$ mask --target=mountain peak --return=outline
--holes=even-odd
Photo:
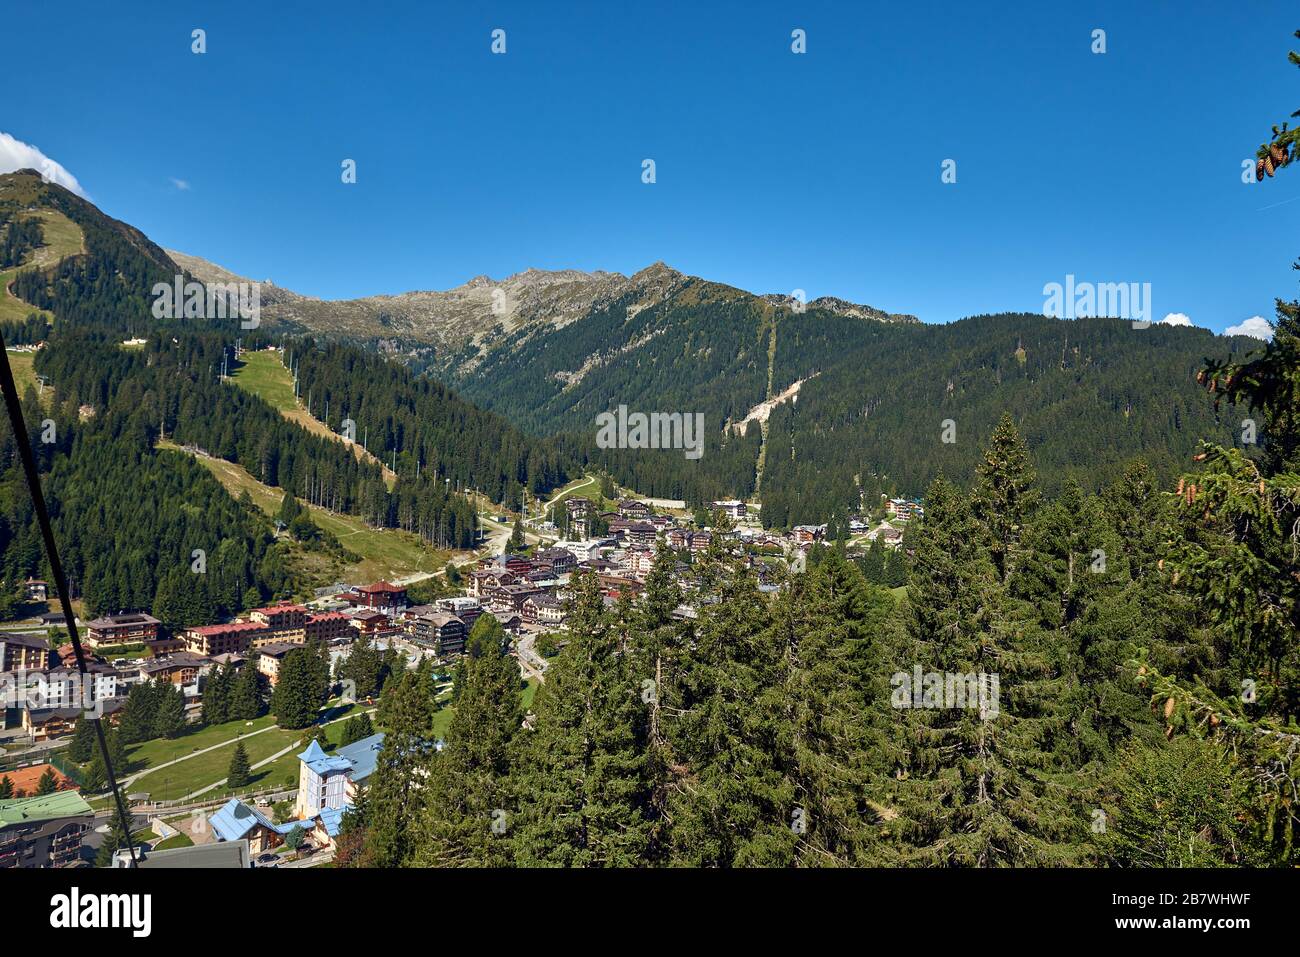
[[[682,273],[667,265],[664,261],[660,260],[653,263],[634,274],[631,278],[635,281],[651,281],[665,279],[674,279],[682,277]]]

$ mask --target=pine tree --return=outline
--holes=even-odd
[[[341,735],[340,746],[346,746],[371,736],[375,733],[373,725],[368,714],[362,713],[349,718],[345,723]]]
[[[572,578],[573,607],[567,621],[569,643],[551,665],[534,701],[535,726],[523,739],[519,776],[521,798],[513,834],[517,861],[524,866],[636,866],[644,861],[651,845],[651,789],[646,776],[646,742],[648,718],[643,686],[632,672],[604,607],[595,574],[583,571]]]
[[[186,727],[184,694],[180,688],[167,683],[160,690],[159,699],[151,729],[152,737],[174,737]]]
[[[340,661],[337,670],[338,678],[352,681],[355,685],[358,700],[372,697],[377,694],[381,685],[383,669],[382,655],[373,645],[369,637],[361,634],[353,643],[348,655]]]
[[[126,743],[140,743],[153,737],[153,727],[160,697],[160,687],[156,682],[146,681],[132,688],[123,707],[118,725],[118,729]]]
[[[204,687],[202,702],[202,719],[206,725],[215,725],[225,723],[231,719],[231,698],[235,676],[233,665],[228,664],[223,667],[214,669],[210,674]]]
[[[55,792],[58,788],[58,777],[52,768],[48,768],[40,777],[35,794],[39,796],[47,795]]]
[[[1121,752],[1108,774],[1094,832],[1099,855],[1108,866],[1138,868],[1176,868],[1246,866],[1264,863],[1256,854],[1240,809],[1249,802],[1247,780],[1233,755],[1220,744],[1181,736],[1173,742],[1132,743]]]
[[[1050,674],[1050,657],[1032,614],[1009,596],[994,556],[1006,561],[1020,537],[1015,516],[997,517],[995,529],[980,526],[962,493],[941,479],[930,486],[914,568],[900,671],[894,675],[892,702],[899,711],[901,742],[906,751],[897,788],[898,808],[902,814],[903,862],[920,864],[983,867],[1058,864],[1070,860],[1061,840],[1080,812],[1071,812],[1060,788],[1053,786],[1052,734],[1061,732],[1055,711],[1062,688]],[[997,456],[986,456],[983,494],[986,506],[993,490],[1014,488],[1015,477],[998,474]],[[921,688],[915,687],[917,670],[923,675]],[[1023,501],[1023,487],[1013,497]]]
[[[7,774],[0,779],[0,800],[8,800],[13,798],[14,794],[14,787],[12,779]]]
[[[304,647],[291,650],[283,659],[271,698],[270,709],[276,717],[278,725],[285,728],[298,729],[307,727],[314,723],[324,699],[323,683],[320,679],[320,656],[311,648]]]
[[[846,561],[838,549],[831,549],[817,566],[794,580],[775,611],[773,624],[787,669],[782,686],[786,704],[784,718],[791,736],[791,751],[786,762],[798,814],[796,862],[811,866],[871,865],[882,862],[877,842],[886,777],[887,730],[892,718],[884,704],[889,692],[879,663],[884,650],[878,640],[892,609],[892,600],[885,593],[867,586],[856,566]]]
[[[498,621],[488,614],[475,621],[457,679],[458,694],[445,748],[433,757],[424,816],[417,840],[415,863],[425,866],[500,866],[510,861],[509,826],[514,807],[508,790],[514,752],[513,743],[520,730],[523,717],[519,695],[520,677],[518,664],[504,652],[505,636]]]
[[[702,606],[690,656],[684,660],[675,710],[668,728],[676,759],[667,813],[672,822],[672,864],[697,867],[758,867],[787,866],[794,862],[797,841],[794,788],[783,767],[792,745],[782,714],[785,704],[782,685],[785,664],[767,606],[751,578],[733,570],[721,579],[717,602]]]
[[[1034,474],[1027,449],[1009,414],[1004,414],[993,434],[977,468],[978,479],[972,501],[973,513],[988,540],[988,550],[999,580],[1005,583],[1013,572],[1024,527],[1036,507],[1038,496],[1033,487]]]
[[[367,828],[365,854],[371,867],[396,867],[409,863],[415,851],[417,827],[430,760],[435,744],[433,724],[434,692],[431,668],[426,658],[415,670],[404,673],[381,699],[381,724],[385,730],[385,738],[367,788]]]
[[[247,662],[237,673],[231,686],[229,710],[229,720],[254,720],[264,714],[264,706],[259,676],[257,670],[251,662]]]
[[[229,765],[226,786],[228,790],[241,790],[248,787],[251,782],[251,771],[247,752],[242,741],[238,741],[235,747]]]
[[[93,723],[84,716],[77,716],[73,736],[68,748],[68,756],[80,765],[90,761],[98,745]]]

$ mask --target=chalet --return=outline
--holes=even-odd
[[[361,610],[351,613],[350,618],[351,626],[363,635],[371,637],[391,633],[393,629],[389,616],[379,610]]]
[[[393,615],[399,614],[408,605],[406,589],[382,580],[371,585],[361,587],[356,590],[354,600],[356,606]]]
[[[515,584],[518,579],[514,574],[502,568],[496,567],[477,570],[471,574],[468,590],[469,595],[478,598],[482,598],[494,593],[504,586]]]
[[[686,548],[689,544],[690,535],[685,529],[677,528],[673,528],[666,533],[665,540],[668,546],[675,549]]]
[[[252,621],[238,621],[225,624],[218,624],[190,627],[183,632],[187,650],[195,654],[210,658],[220,654],[231,653],[243,654],[256,646],[259,638],[264,639],[270,633],[263,623]]]
[[[436,600],[436,607],[459,618],[463,621],[468,632],[483,610],[479,600],[468,596],[455,596]]]
[[[125,613],[100,617],[87,624],[87,642],[92,649],[113,645],[144,643],[158,638],[159,620],[145,613]]]
[[[266,677],[270,686],[274,687],[278,682],[280,671],[284,661],[288,654],[303,647],[300,643],[280,642],[266,645],[260,649],[256,662],[257,671]]]
[[[570,574],[577,565],[577,559],[573,552],[565,548],[553,547],[536,552],[535,558],[539,561],[549,562],[553,573],[558,576]]]
[[[904,531],[890,526],[886,526],[878,529],[878,538],[884,542],[887,546],[895,548],[901,546]]]
[[[435,653],[441,657],[449,657],[461,654],[464,650],[467,631],[465,624],[459,617],[444,611],[438,611],[434,613],[419,615],[408,624],[408,632],[414,640],[434,649]]]
[[[507,571],[517,576],[523,575],[532,569],[532,562],[525,556],[513,554],[501,554],[499,561],[501,566]]]
[[[797,544],[810,544],[820,539],[825,532],[827,526],[823,525],[814,526],[812,525],[797,525],[792,529],[791,536],[793,541]]]
[[[64,667],[75,667],[77,662],[76,655],[73,645],[69,642],[59,645],[56,653],[58,664]],[[86,656],[92,660],[102,660],[91,656]]]
[[[647,522],[639,522],[631,525],[627,531],[627,538],[629,542],[635,545],[650,546],[654,544],[657,536],[657,531],[654,525]]]
[[[520,616],[526,621],[539,624],[560,624],[565,617],[563,603],[552,595],[544,593],[531,596],[525,600]]]
[[[43,708],[27,706],[22,711],[22,726],[24,731],[32,736],[34,742],[38,743],[56,738],[72,732],[77,719],[86,712],[80,707]],[[100,717],[115,723],[126,700],[122,697],[115,697],[98,702],[96,708],[101,712]]]
[[[890,498],[886,505],[887,512],[900,521],[907,521],[922,518],[925,512],[919,499],[910,500],[899,498]]]
[[[510,606],[517,612],[521,612],[525,600],[534,595],[543,593],[542,589],[529,585],[517,584],[502,588],[496,596],[499,601]]]
[[[627,518],[638,519],[638,520],[647,518],[651,513],[651,509],[650,505],[644,502],[632,499],[622,499],[617,504],[617,508],[619,515]]]
[[[592,508],[592,504],[590,500],[584,497],[578,496],[569,497],[565,502],[566,508],[570,518],[580,517],[584,517],[588,515]]]
[[[49,667],[53,655],[48,640],[44,634],[28,633],[0,632],[0,673],[21,670],[42,670]]]
[[[139,665],[139,675],[141,680],[165,681],[178,686],[183,687],[196,684],[199,676],[210,668],[212,663],[210,659],[185,651],[181,651],[174,654],[148,659]]]
[[[626,576],[602,573],[598,575],[601,590],[608,596],[617,598],[627,593],[633,600],[643,591],[644,587],[642,583]]]
[[[29,601],[48,601],[48,582],[30,578],[25,581],[24,588],[24,592],[25,598]]]
[[[492,615],[502,627],[506,631],[512,634],[518,634],[522,627],[523,621],[522,616],[509,605],[490,605],[485,608],[485,613]]]
[[[672,517],[663,515],[650,515],[646,520],[649,524],[653,525],[658,533],[663,533],[674,526],[674,521]]]
[[[49,628],[54,627],[63,628],[66,624],[66,618],[64,613],[55,611],[57,612],[48,612],[37,617],[37,619],[41,626]]]
[[[745,517],[747,513],[747,507],[745,502],[737,500],[729,500],[725,501],[716,501],[712,503],[712,508],[716,511],[721,511],[733,520]]]
[[[689,534],[689,547],[691,552],[702,552],[707,550],[712,543],[713,537],[711,532],[707,531],[699,531]]]
[[[0,800],[0,869],[66,867],[80,862],[83,836],[94,827],[95,814],[86,801],[74,790],[57,790],[51,794],[14,800]]]

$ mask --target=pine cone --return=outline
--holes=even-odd
[[[1167,719],[1171,717],[1174,711],[1175,705],[1175,699],[1171,696],[1166,701],[1164,705],[1164,717]]]
[[[1274,174],[1274,166],[1271,156],[1266,156],[1263,160],[1264,171],[1271,178]]]
[[[1262,181],[1265,175],[1265,163],[1263,159],[1258,159],[1256,167],[1256,173],[1257,181]]]
[[[1269,146],[1269,153],[1275,168],[1281,167],[1286,164],[1288,160],[1287,155],[1284,149],[1279,148],[1277,143]]]

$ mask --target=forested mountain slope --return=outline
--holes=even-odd
[[[804,305],[782,295],[760,296],[655,264],[635,274],[526,271],[503,281],[478,278],[454,290],[332,303],[265,285],[262,326],[254,333],[192,320],[154,320],[148,310],[150,287],[183,269],[216,282],[240,278],[201,259],[164,252],[146,238],[56,186],[29,186],[29,208],[57,208],[85,232],[86,252],[51,269],[23,271],[14,282],[14,292],[80,327],[121,334],[168,328],[295,348],[302,385],[331,398],[332,421],[350,417],[412,476],[424,469],[461,487],[476,486],[503,500],[554,486],[585,468],[602,468],[645,494],[694,501],[754,494],[760,478],[765,522],[771,526],[817,521],[872,505],[882,493],[919,494],[939,473],[966,482],[999,414],[1008,410],[1021,423],[1045,488],[1053,493],[1072,477],[1093,490],[1116,478],[1126,461],[1142,456],[1163,481],[1185,463],[1199,437],[1231,444],[1244,418],[1229,406],[1217,411],[1200,400],[1193,376],[1208,354],[1240,358],[1261,345],[1254,339],[1216,337],[1204,330],[1156,325],[1143,330],[1117,319],[1057,320],[1034,314],[980,315],[942,326],[825,296]],[[596,446],[596,416],[622,405],[632,412],[699,413],[705,418],[705,453],[696,461],[674,450],[601,449]],[[776,406],[765,424],[728,432],[755,407],[804,379],[798,398]]]

